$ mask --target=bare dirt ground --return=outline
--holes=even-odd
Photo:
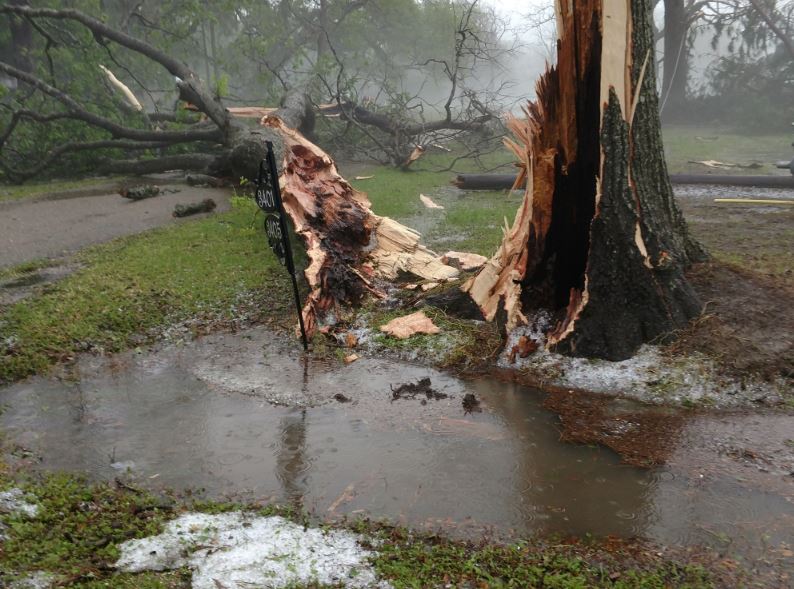
[[[791,199],[791,191],[721,186],[682,186],[676,188],[676,194],[695,237],[703,243],[714,258],[713,262],[695,266],[688,276],[706,306],[704,317],[680,335],[670,351],[684,353],[699,350],[715,358],[734,375],[754,373],[771,380],[779,375],[794,377],[794,206],[759,206],[718,204],[712,199],[721,197]]]
[[[18,201],[0,202],[0,269],[35,260],[57,258],[74,252],[82,248],[178,221],[172,215],[175,205],[197,202],[210,197],[217,203],[216,213],[228,210],[231,191],[224,189],[193,187],[175,184],[163,186],[163,193],[155,197],[138,201],[129,200],[112,191],[97,195],[85,196],[69,195],[67,199],[57,199],[57,195],[51,195],[54,199],[34,199]]]

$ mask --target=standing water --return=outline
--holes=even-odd
[[[90,358],[80,364],[81,379],[74,383],[37,378],[0,390],[0,428],[11,445],[21,446],[40,457],[43,469],[82,472],[100,478],[129,475],[151,487],[202,488],[208,496],[297,502],[322,517],[364,515],[467,536],[489,531],[499,536],[545,533],[646,538],[664,544],[703,544],[753,558],[792,541],[794,526],[794,476],[741,464],[714,445],[720,440],[775,439],[775,432],[789,432],[790,418],[783,416],[693,419],[686,425],[668,466],[648,470],[622,465],[618,456],[603,448],[561,443],[557,416],[543,409],[540,391],[492,380],[464,381],[425,367],[385,360],[364,359],[345,367],[303,358],[299,353],[276,342],[266,330],[254,329],[239,335],[214,335],[192,343],[145,354],[125,354],[110,360]],[[428,377],[436,394],[394,397],[393,387]],[[461,400],[469,393],[480,399],[480,411],[467,412]]]

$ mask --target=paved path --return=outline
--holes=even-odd
[[[179,191],[139,201],[128,200],[115,193],[55,200],[45,200],[0,202],[0,268],[12,266],[36,259],[62,257],[90,245],[108,241],[118,237],[137,233],[159,226],[182,221],[173,218],[172,214],[175,204],[195,202],[211,197],[218,206],[216,212],[228,210],[231,191],[224,189],[202,188],[180,185],[163,187]]]

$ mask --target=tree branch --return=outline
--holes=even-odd
[[[76,21],[86,27],[98,38],[105,38],[144,56],[160,64],[174,76],[178,78],[177,84],[184,99],[196,105],[225,133],[232,120],[223,105],[204,89],[199,78],[187,65],[146,43],[115,29],[96,19],[74,9],[64,9],[34,8],[27,6],[5,5],[0,7],[0,14],[15,14],[30,18],[43,18]]]
[[[217,142],[223,139],[222,133],[216,129],[205,131],[151,131],[127,128],[108,119],[95,114],[85,109],[69,95],[34,76],[26,73],[4,62],[0,62],[0,71],[28,84],[62,103],[68,110],[68,117],[82,121],[92,126],[101,128],[111,133],[113,137],[145,141],[154,141],[174,143],[182,142],[201,141]]]

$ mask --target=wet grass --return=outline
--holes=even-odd
[[[124,588],[185,588],[191,586],[189,569],[133,574],[116,572],[111,566],[119,556],[119,545],[125,541],[161,533],[164,522],[187,510],[217,513],[247,508],[240,504],[204,502],[155,495],[141,489],[110,483],[93,483],[68,475],[50,475],[19,480],[0,474],[0,490],[16,487],[25,490],[27,499],[40,509],[34,517],[0,513],[7,537],[0,550],[0,584],[34,573],[50,573],[59,586],[87,589],[103,587]],[[380,576],[396,588],[457,587],[529,587],[567,589],[605,587],[627,589],[676,587],[707,588],[716,586],[714,573],[697,563],[678,562],[618,542],[582,544],[548,540],[502,544],[483,542],[475,544],[452,540],[439,535],[415,534],[404,528],[361,520],[342,525],[364,536],[364,546],[376,552],[372,564]],[[311,518],[299,510],[270,505],[247,507],[260,516],[279,515],[308,526]],[[292,585],[294,589],[320,585]]]
[[[85,189],[113,184],[121,178],[119,177],[100,177],[96,178],[91,178],[68,180],[55,180],[36,183],[36,182],[19,185],[0,185],[0,202],[9,201],[22,200],[39,196],[46,194],[57,194],[58,192],[81,189]]]
[[[441,334],[437,335],[416,334],[406,339],[398,339],[383,333],[378,333],[379,327],[396,318],[413,313],[414,309],[385,310],[373,307],[364,310],[360,315],[376,334],[371,338],[375,348],[385,351],[391,351],[402,357],[417,357],[443,368],[456,369],[468,369],[483,366],[496,355],[501,347],[502,342],[495,325],[490,323],[481,323],[454,318],[446,314],[443,310],[430,306],[426,306],[421,309],[441,330]]]
[[[489,256],[493,254],[501,241],[505,217],[511,225],[521,200],[520,194],[504,191],[476,191],[467,193],[453,188],[450,183],[457,173],[435,171],[449,166],[453,158],[450,154],[432,154],[421,160],[423,168],[406,172],[382,167],[369,167],[358,173],[363,176],[373,175],[372,179],[350,182],[358,189],[367,193],[372,203],[373,211],[379,215],[391,217],[423,232],[423,242],[436,251],[442,252],[451,249],[476,253]],[[488,156],[483,163],[489,168],[512,162],[513,158],[505,149]],[[438,204],[444,206],[444,210],[428,210],[419,200],[420,193],[429,196]],[[511,172],[510,166],[501,172]]]
[[[709,127],[668,126],[663,129],[664,146],[670,174],[688,173],[693,174],[720,174],[753,175],[788,174],[788,170],[778,170],[774,165],[777,161],[790,160],[794,157],[794,151],[791,146],[792,136],[791,132],[783,132],[775,134],[741,135],[734,131]],[[741,164],[762,163],[762,167],[756,169],[724,168],[714,169],[691,161],[715,160],[727,163]]]
[[[75,257],[82,269],[61,281],[43,288],[39,295],[0,310],[0,382],[10,382],[44,371],[57,362],[69,360],[81,351],[116,352],[142,343],[156,336],[157,329],[190,320],[191,329],[199,332],[211,326],[246,318],[278,317],[290,305],[288,277],[266,245],[254,205],[249,199],[235,199],[231,212],[196,221],[154,230],[89,249]]]

